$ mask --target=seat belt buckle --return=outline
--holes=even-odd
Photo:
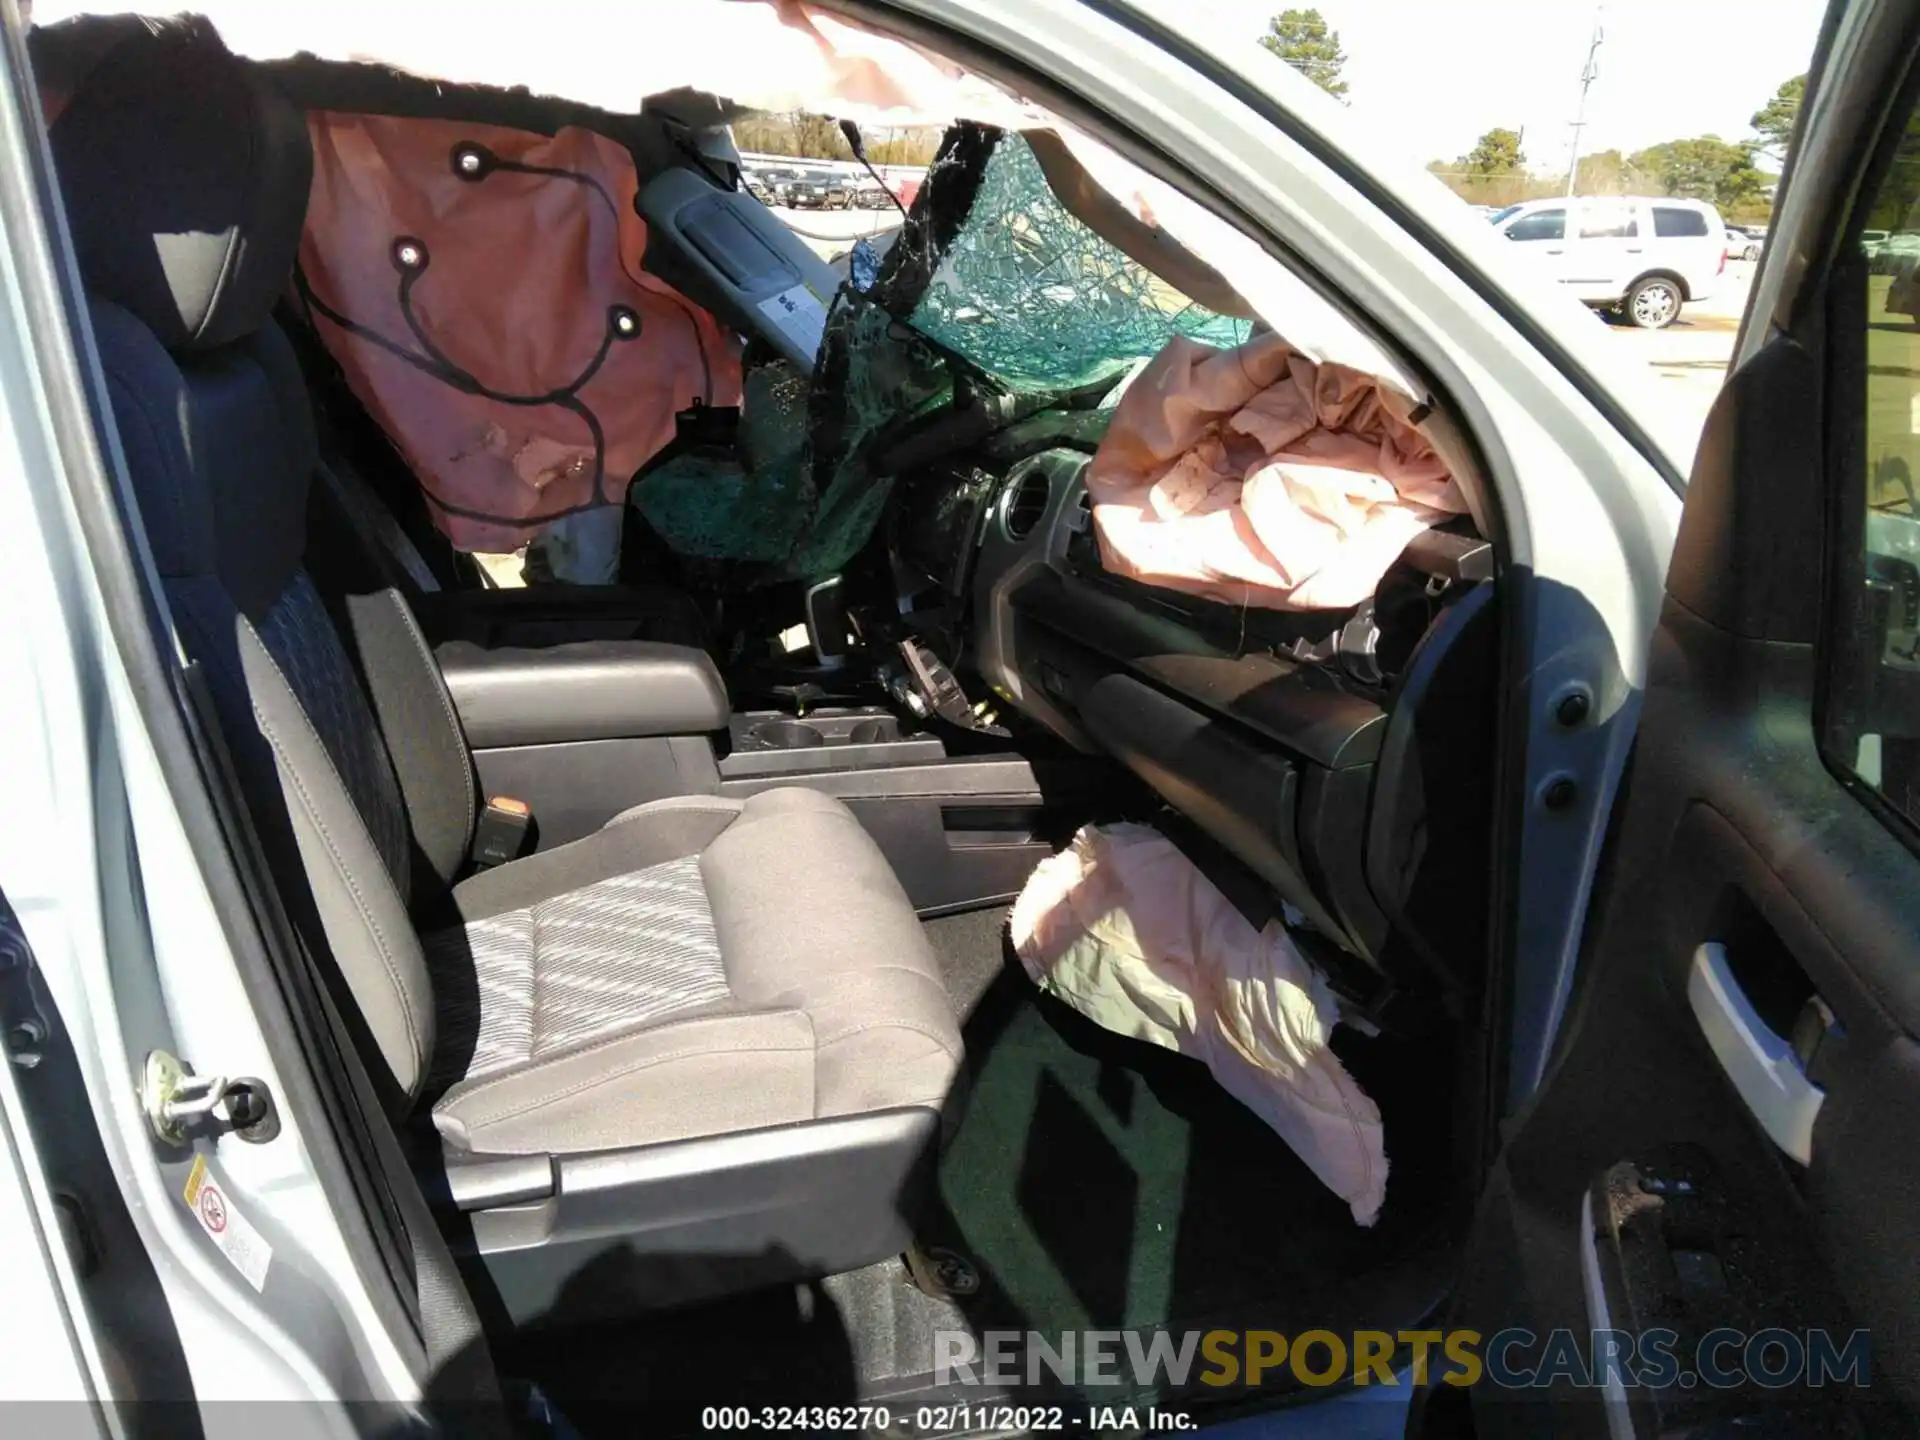
[[[517,859],[524,851],[532,824],[531,809],[525,802],[511,797],[497,796],[490,798],[478,818],[469,857],[475,870],[482,870]]]

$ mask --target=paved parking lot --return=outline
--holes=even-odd
[[[1723,381],[1732,353],[1756,266],[1754,262],[1730,261],[1718,292],[1708,301],[1685,305],[1679,318],[1664,331],[1643,331],[1623,323],[1606,325],[1616,344],[1639,356],[1655,372],[1664,400],[1696,428],[1701,426]]]

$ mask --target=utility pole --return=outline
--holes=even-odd
[[[1588,92],[1597,75],[1597,55],[1604,39],[1602,20],[1604,6],[1597,6],[1593,33],[1586,63],[1580,78],[1580,98],[1576,119],[1573,123],[1572,151],[1567,178],[1566,197],[1570,199],[1574,194]]]

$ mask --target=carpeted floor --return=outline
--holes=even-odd
[[[1390,1179],[1381,1223],[1366,1231],[1264,1124],[1220,1089],[1200,1063],[1106,1032],[1031,986],[1006,947],[1003,908],[923,922],[963,1021],[971,1085],[938,1167],[935,1199],[921,1227],[922,1244],[964,1255],[982,1280],[978,1292],[943,1303],[914,1289],[899,1262],[613,1327],[525,1342],[510,1368],[539,1380],[586,1435],[625,1433],[644,1414],[650,1434],[694,1433],[702,1404],[818,1403],[910,1395],[929,1382],[936,1329],[1042,1331],[1139,1328],[1395,1328],[1421,1319],[1445,1286],[1451,1048],[1445,1034],[1422,1042],[1373,1040],[1342,1030],[1336,1048],[1386,1115]]]
[[[1276,1315],[1339,1310],[1358,1276],[1429,1238],[1437,1191],[1444,1187],[1450,1075],[1445,1044],[1373,1041],[1343,1030],[1337,1048],[1388,1116],[1389,1199],[1379,1226],[1366,1230],[1258,1118],[1221,1090],[1199,1062],[1107,1032],[1030,985],[1005,946],[1002,928],[981,923],[966,937],[975,951],[961,955],[958,933],[933,936],[943,963],[963,974],[974,1000],[965,1025],[971,1086],[963,1116],[939,1162],[937,1212],[923,1228],[923,1243],[953,1248],[973,1261],[983,1276],[982,1291],[960,1305],[981,1328],[1077,1329],[1200,1324],[1276,1326]],[[994,966],[980,952],[990,941]]]
[[[995,982],[1000,979],[1010,963],[1006,938],[1009,907],[1002,905],[921,921],[922,929],[935,954],[963,1031]]]

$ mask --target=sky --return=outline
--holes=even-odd
[[[1289,6],[1315,5],[1341,37],[1352,108],[1406,141],[1408,154],[1421,162],[1463,156],[1485,130],[1498,126],[1522,130],[1529,167],[1548,174],[1566,167],[1583,70],[1598,8],[1591,0],[1214,0],[1246,14],[1250,35],[1263,34],[1268,18]],[[1607,0],[1599,16],[1605,35],[1587,105],[1581,153],[1617,148],[1626,153],[1664,140],[1714,134],[1731,141],[1750,137],[1749,119],[1785,80],[1807,69],[1827,0]]]

